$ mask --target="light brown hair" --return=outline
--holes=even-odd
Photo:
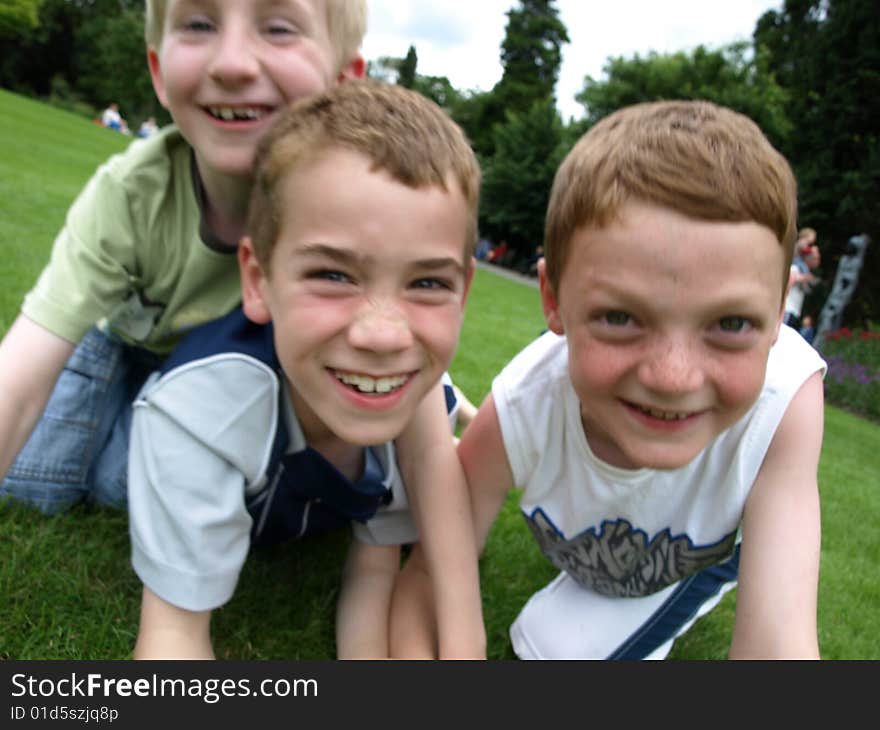
[[[574,232],[581,227],[609,225],[628,201],[639,201],[666,207],[694,219],[724,222],[755,222],[770,229],[784,248],[782,294],[786,289],[794,246],[797,205],[796,182],[787,160],[775,150],[756,124],[746,116],[706,101],[661,101],[628,106],[599,121],[575,145],[558,169],[550,195],[545,234],[545,256],[548,281],[557,292]]]
[[[358,53],[366,31],[367,21],[367,9],[366,0],[323,0],[325,4],[327,29],[330,41],[335,53],[336,71],[340,70]],[[145,42],[157,50],[161,45],[169,0],[145,0]]]
[[[284,208],[283,183],[285,177],[329,149],[345,148],[364,155],[373,163],[374,168],[386,171],[394,180],[413,188],[436,186],[446,191],[450,183],[458,186],[468,206],[467,228],[463,233],[463,263],[469,262],[476,245],[480,171],[473,151],[462,129],[437,105],[422,95],[399,86],[367,80],[351,80],[323,93],[294,102],[276,122],[258,146],[247,227],[258,261],[268,274],[272,251],[278,237]]]

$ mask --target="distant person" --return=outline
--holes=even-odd
[[[820,266],[821,260],[819,248],[816,244],[816,232],[811,228],[803,228],[799,233],[790,269],[789,287],[785,303],[784,323],[796,329],[799,328],[801,312],[807,294],[819,279],[813,272]]]
[[[154,117],[150,116],[140,125],[137,136],[141,138],[147,138],[158,132],[158,127]]]
[[[135,404],[130,467],[130,518],[134,567],[144,586],[137,658],[211,657],[209,627],[211,613],[231,598],[249,547],[353,525],[354,538],[345,567],[337,617],[337,650],[340,658],[485,658],[477,560],[467,487],[450,430],[454,388],[440,383],[456,348],[473,267],[479,181],[476,157],[460,128],[433,101],[397,85],[354,81],[290,107],[264,140],[257,157],[250,221],[239,251],[244,308],[191,332],[160,374],[148,382]],[[398,584],[426,578],[432,587],[432,619],[421,624]],[[401,544],[417,542],[424,559],[400,572]]]
[[[119,111],[118,104],[114,102],[109,104],[107,108],[102,112],[101,121],[104,127],[120,132],[123,132],[123,119]]]
[[[801,335],[808,343],[812,344],[815,338],[816,331],[813,319],[811,315],[806,315],[802,318],[799,332]]]
[[[48,263],[0,346],[0,456],[1,494],[58,513],[83,500],[125,506],[130,404],[146,377],[192,327],[232,311],[242,298],[235,252],[244,227],[251,186],[251,170],[256,145],[288,103],[364,74],[364,62],[359,51],[367,17],[363,0],[281,0],[271,6],[282,16],[307,14],[312,21],[297,28],[295,44],[288,33],[266,33],[264,6],[251,0],[232,0],[213,4],[208,24],[201,9],[186,0],[146,1],[147,56],[155,92],[176,123],[102,164],[72,205]]]
[[[508,244],[506,240],[502,240],[498,245],[494,247],[488,255],[486,260],[490,263],[502,265],[503,264],[509,248]]]
[[[459,452],[469,481],[479,546],[512,487],[521,489],[520,508],[543,553],[562,572],[527,602],[509,631],[517,656],[532,659],[665,658],[675,639],[738,585],[730,658],[818,658],[816,617],[820,546],[820,514],[817,469],[822,442],[824,361],[795,331],[780,325],[795,237],[796,183],[789,165],[748,117],[707,102],[670,101],[624,107],[593,126],[572,149],[556,174],[548,209],[544,260],[539,266],[541,298],[550,331],[525,347],[494,380],[491,393],[460,440]]]
[[[492,249],[490,241],[485,238],[481,238],[478,243],[475,252],[475,258],[481,261],[486,260]]]

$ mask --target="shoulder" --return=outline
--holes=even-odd
[[[827,369],[827,365],[818,352],[794,329],[786,325],[781,325],[777,339],[770,351],[762,396],[781,392],[790,398],[813,373],[819,371],[824,375]]]
[[[135,428],[143,432],[138,435],[157,441],[159,430],[173,432],[195,441],[238,468],[250,483],[259,482],[268,465],[279,422],[281,384],[277,371],[260,347],[241,346],[232,338],[222,339],[221,333],[239,323],[235,317],[228,316],[193,331],[160,372],[153,375],[135,401]],[[266,331],[254,326],[251,344],[266,336]]]
[[[274,346],[273,328],[271,324],[259,325],[249,321],[240,306],[226,315],[198,326],[188,332],[163,366],[162,372],[167,373],[195,360],[204,360],[213,356],[241,354],[261,363],[276,371],[280,368]]]
[[[535,425],[562,413],[561,403],[567,400],[571,391],[568,369],[568,352],[566,339],[551,332],[546,332],[524,348],[502,371],[493,381],[492,393],[499,418],[503,422],[509,418],[522,418]]]
[[[548,331],[538,337],[517,354],[496,378],[493,384],[493,393],[498,389],[510,393],[519,391],[529,393],[546,390],[549,384],[567,379],[567,343],[564,337]]]
[[[522,486],[529,477],[535,464],[546,450],[548,443],[560,448],[568,417],[572,409],[577,410],[576,401],[568,374],[568,353],[566,339],[548,331],[535,340],[517,355],[493,382],[492,395],[501,437],[513,475],[518,486]]]
[[[191,187],[192,149],[173,124],[146,138],[134,138],[124,151],[109,158],[98,170],[95,177],[98,181],[106,180],[118,186],[130,197],[163,196],[179,186]]]

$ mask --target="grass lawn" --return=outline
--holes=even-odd
[[[130,566],[126,515],[112,510],[81,508],[51,519],[9,504],[0,514],[0,659],[123,659],[130,656],[137,630],[140,584]],[[0,331],[5,331],[47,258],[54,237],[74,196],[102,159],[128,145],[129,139],[75,116],[0,90],[0,243],[4,255],[0,273]],[[822,655],[830,659],[880,659],[880,531],[877,526],[880,498],[880,427],[828,406],[820,474],[823,516],[823,541],[819,603],[819,636]],[[257,553],[248,561],[233,601],[215,613],[212,628],[218,657],[250,659],[325,659],[334,656],[333,621],[341,564],[349,537],[336,534]],[[545,328],[536,289],[478,270],[471,293],[459,350],[451,370],[456,382],[477,403],[488,393],[493,376],[519,349]],[[513,659],[506,630],[526,599],[555,576],[555,569],[543,558],[516,507],[516,494],[512,494],[491,534],[481,565],[490,658]],[[671,657],[678,659],[724,658],[729,642],[736,597],[734,592],[677,643]]]

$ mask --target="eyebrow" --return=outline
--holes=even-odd
[[[304,245],[299,251],[299,255],[327,258],[342,264],[353,266],[370,264],[374,258],[370,254],[357,251],[347,248],[318,243]],[[418,259],[410,262],[412,266],[427,270],[437,270],[449,268],[454,268],[459,273],[464,274],[465,268],[462,261],[453,257],[435,257],[437,258]]]

